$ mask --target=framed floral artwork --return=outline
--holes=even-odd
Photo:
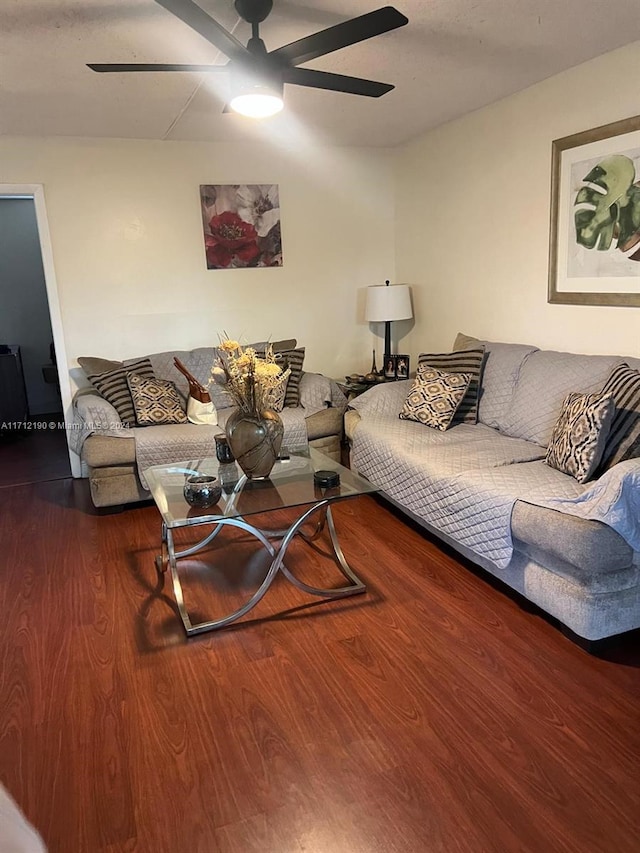
[[[279,195],[278,185],[233,184],[229,185],[200,185],[200,195],[207,269],[227,269],[273,267],[279,267],[283,264],[281,234]]]
[[[619,306],[640,306],[640,115],[556,140],[552,144],[551,215],[548,301],[552,303]]]

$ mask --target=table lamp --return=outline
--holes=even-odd
[[[367,291],[365,314],[365,319],[370,322],[385,322],[385,360],[391,353],[391,322],[397,320],[411,319],[413,315],[411,302],[410,289],[409,285],[391,285],[387,280],[384,286],[368,286]]]

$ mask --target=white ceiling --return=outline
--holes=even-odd
[[[268,122],[269,133],[307,135],[310,140],[346,145],[394,146],[426,130],[524,88],[551,75],[640,38],[640,1],[628,0],[508,0],[389,0],[410,19],[408,26],[315,60],[307,66],[392,83],[397,87],[379,100],[291,86],[285,87],[285,111]],[[266,126],[221,110],[227,95],[225,74],[97,74],[86,68],[86,62],[156,62],[223,63],[227,60],[208,43],[153,0],[0,0],[0,133],[6,135],[52,135],[217,141],[261,138]],[[386,0],[274,0],[274,10],[260,30],[269,50],[316,31],[382,6]],[[198,0],[201,6],[245,43],[250,34],[248,25],[238,19],[231,0]],[[621,81],[621,85],[637,86],[637,81]]]

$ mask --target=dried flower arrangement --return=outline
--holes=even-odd
[[[224,337],[219,346],[220,356],[211,371],[211,380],[225,388],[240,411],[245,414],[258,417],[267,409],[281,410],[286,383],[290,370],[283,371],[276,361],[271,346],[267,347],[263,357],[253,348],[248,346],[244,347],[234,340]]]

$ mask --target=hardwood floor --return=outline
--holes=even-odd
[[[32,483],[70,477],[70,465],[65,434],[63,429],[34,429],[16,433],[0,433],[0,487]],[[56,423],[63,421],[63,415],[44,415],[34,422],[39,424],[52,421]]]
[[[306,607],[306,597],[280,578],[246,624],[186,641],[168,589],[159,590],[153,560],[159,541],[159,518],[151,505],[101,517],[90,509],[85,482],[62,480],[0,491],[0,778],[44,837],[52,853],[138,851],[145,853],[303,853],[511,853],[638,853],[640,825],[640,686],[637,638],[627,639],[605,659],[588,656],[540,615],[524,609],[369,497],[345,502],[334,511],[346,557],[370,588],[366,596]],[[257,558],[243,574],[232,569],[234,560],[254,547],[232,533],[213,573],[194,562],[188,570],[188,605],[207,616],[240,597],[265,568]],[[302,571],[322,573],[319,558],[300,541],[287,562]]]

